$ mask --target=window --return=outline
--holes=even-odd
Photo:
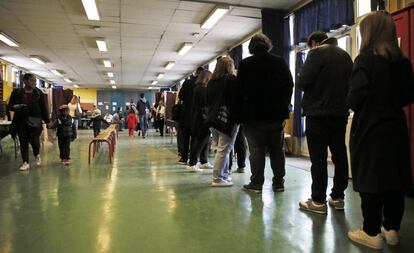
[[[212,61],[212,62],[208,64],[208,70],[213,73],[216,65],[217,64],[217,60],[216,60]]]
[[[243,53],[242,58],[243,59],[252,55],[250,53],[248,47],[248,46],[250,42],[250,40],[247,41],[242,44]]]
[[[339,47],[346,51],[347,52],[351,55],[351,41],[350,36],[344,36],[339,38],[338,39],[338,47]]]
[[[357,15],[359,17],[364,15],[370,12],[371,12],[371,0],[358,0]]]

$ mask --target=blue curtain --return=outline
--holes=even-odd
[[[305,136],[304,123],[304,117],[302,117],[302,108],[301,108],[303,92],[299,90],[297,86],[295,86],[294,91],[294,110],[293,131],[293,136],[300,137],[301,137]],[[299,73],[304,63],[305,54],[300,52],[296,54],[296,73]],[[295,78],[295,84],[297,80],[297,75]]]
[[[342,25],[354,25],[354,0],[315,0],[296,12],[295,13],[295,41],[297,42],[306,41],[308,36],[315,31],[322,30],[326,31],[338,28]]]
[[[242,45],[239,45],[231,50],[230,53],[229,52],[231,58],[233,59],[234,63],[236,69],[238,69],[240,64],[242,60],[243,50]]]
[[[284,56],[284,41],[285,31],[284,18],[287,12],[283,10],[267,9],[261,9],[262,17],[262,30],[265,35],[269,37],[272,42],[273,46],[271,53],[281,56]]]

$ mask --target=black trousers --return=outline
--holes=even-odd
[[[160,132],[160,136],[163,136],[164,134],[164,129],[165,121],[164,119],[161,119],[156,121],[157,122],[157,126]]]
[[[59,136],[58,138],[58,142],[60,154],[60,159],[65,160],[70,160],[70,146],[71,138],[69,137],[63,137]]]
[[[200,163],[203,164],[208,162],[208,143],[210,136],[210,132],[207,133],[193,136],[191,139],[190,150],[190,156],[189,165],[192,166],[197,164],[198,158],[200,158]]]
[[[401,221],[403,217],[404,212],[405,204],[404,194],[401,192],[397,192],[389,192],[382,194],[360,193],[361,201],[361,207],[364,220],[363,225],[363,229],[368,235],[373,236],[378,235],[381,231],[381,225],[383,225],[386,230],[394,230],[398,231],[400,227]]]
[[[191,131],[190,127],[180,127],[180,132],[181,142],[180,140],[181,149],[180,147],[181,152],[181,156],[182,160],[187,161],[189,156],[190,141],[191,135]]]
[[[232,162],[233,152],[237,155],[237,162],[238,168],[242,168],[246,167],[245,161],[246,159],[246,151],[247,147],[246,138],[244,133],[243,126],[239,126],[239,131],[237,135],[233,151],[232,152],[231,151],[231,156],[229,162],[229,170],[231,170],[232,164]]]
[[[348,162],[345,143],[345,134],[348,117],[306,117],[306,133],[308,146],[310,157],[312,163],[311,167],[312,183],[312,199],[317,202],[325,202],[326,198],[326,193],[328,181],[327,162],[327,149],[330,149],[332,156],[332,160],[335,166],[335,173],[333,181],[333,187],[330,195],[333,199],[344,198],[344,191],[347,187],[348,183]]]
[[[179,123],[177,122],[175,122],[175,127],[177,132],[176,139],[177,137],[177,142],[178,156],[182,157],[181,156],[182,152],[182,145],[181,143],[182,139],[181,134],[181,130],[179,126]]]
[[[35,156],[39,155],[40,151],[40,135],[42,131],[42,128],[36,128],[30,127],[23,123],[21,123],[18,130],[18,134],[20,145],[20,149],[23,162],[29,162],[29,142],[32,147],[33,152],[34,156]]]
[[[285,123],[283,119],[279,121],[258,121],[250,122],[244,125],[243,125],[249,148],[250,153],[250,157],[249,157],[252,175],[250,179],[252,184],[261,187],[265,181],[264,174],[266,151],[268,151],[270,156],[271,166],[274,175],[273,180],[274,185],[282,182],[285,175],[285,157],[283,149],[284,134],[283,130]]]

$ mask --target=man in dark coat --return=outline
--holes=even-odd
[[[202,67],[198,67],[194,75],[190,76],[183,84],[179,92],[178,96],[182,104],[182,109],[180,113],[179,127],[180,137],[181,137],[180,144],[181,145],[180,149],[180,153],[181,157],[178,162],[181,164],[187,164],[189,154],[189,150],[191,134],[191,115],[193,99],[193,94],[195,86],[195,83],[200,72],[204,70]]]
[[[293,86],[293,82],[291,74],[287,65],[281,57],[270,54],[269,51],[272,46],[270,39],[263,34],[257,34],[251,40],[249,47],[249,51],[254,55],[243,60],[239,66],[238,75],[238,82],[239,88],[234,92],[240,92],[239,95],[242,111],[238,116],[243,125],[248,143],[250,154],[250,162],[252,175],[250,184],[244,185],[244,189],[260,193],[264,183],[264,174],[266,150],[269,152],[273,174],[273,190],[277,192],[284,191],[285,161],[283,145],[285,119],[289,118],[289,112],[288,108],[291,101]]]
[[[151,108],[149,102],[146,100],[145,95],[146,94],[142,93],[140,94],[140,98],[137,103],[137,107],[136,109],[138,113],[140,125],[141,126],[142,136],[144,139],[147,135],[148,125],[148,119],[147,112],[149,112]],[[131,106],[133,109],[132,105]]]
[[[328,38],[324,32],[315,32],[308,38],[308,45],[311,49],[299,77],[298,86],[304,93],[302,104],[303,112],[306,117],[306,133],[309,152],[312,164],[311,168],[312,180],[312,194],[310,199],[299,203],[301,209],[323,214],[327,213],[326,198],[326,193],[328,180],[327,169],[327,149],[329,148],[332,154],[332,160],[335,166],[334,185],[331,192],[329,200],[329,204],[335,207],[336,210],[344,210],[344,191],[347,187],[348,181],[348,162],[345,141],[345,135],[347,122],[349,113],[347,108],[346,99],[348,88],[348,82],[352,69],[352,60],[347,52],[337,46],[337,40],[334,38]]]

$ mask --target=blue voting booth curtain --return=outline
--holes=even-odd
[[[295,12],[295,39],[297,42],[306,41],[308,36],[314,31],[323,30],[327,31],[331,29],[339,28],[342,25],[354,25],[354,0],[314,0],[314,1]]]
[[[230,57],[233,59],[235,68],[238,69],[241,62],[242,61],[243,51],[242,45],[238,45],[238,46],[232,49],[229,53]]]
[[[271,53],[281,56],[284,56],[284,41],[285,33],[284,28],[285,30],[284,18],[286,14],[286,10],[264,9],[261,10],[262,16],[262,30],[265,35],[269,37],[272,42],[273,46]]]

